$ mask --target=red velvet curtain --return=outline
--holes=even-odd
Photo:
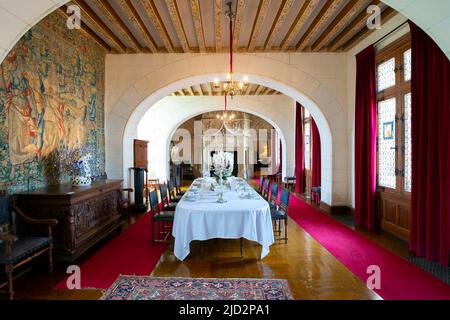
[[[450,107],[450,63],[447,57],[430,37],[412,22],[410,22],[412,41],[412,78],[411,82],[412,106],[412,180],[410,238],[410,250],[414,252],[419,256],[423,256],[430,260],[438,261],[445,266],[449,266],[450,248]]]
[[[301,104],[297,102],[296,105],[296,126],[295,131],[296,129],[295,144],[295,172],[296,182],[295,191],[298,193],[304,193],[305,189],[305,179],[304,156],[303,121],[303,108]]]
[[[356,225],[363,226],[369,229],[374,229],[375,225],[375,202],[376,180],[376,133],[377,129],[376,122],[376,77],[375,50],[373,46],[370,46],[356,55],[357,65],[356,88],[355,115],[355,217],[355,221]]]
[[[311,121],[312,145],[312,182],[312,187],[321,187],[321,146],[320,135],[315,121],[312,118]]]

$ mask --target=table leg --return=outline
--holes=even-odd
[[[243,238],[241,238],[240,241],[240,246],[241,258],[243,258]]]

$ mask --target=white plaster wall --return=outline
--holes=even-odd
[[[149,141],[149,159],[150,166],[149,175],[163,180],[167,179],[169,172],[168,164],[169,160],[168,146],[174,131],[185,121],[195,116],[206,112],[223,110],[223,97],[217,96],[210,97],[166,97],[150,107],[139,123],[137,134],[137,138]],[[289,97],[283,95],[279,96],[238,96],[229,102],[229,109],[251,113],[266,120],[277,129],[283,144],[283,175],[293,175],[295,163],[295,121],[295,102]],[[132,158],[124,159],[125,163],[132,163]]]
[[[42,19],[68,1],[69,0],[0,0],[0,64],[9,52],[25,33]]]
[[[404,16],[410,19],[432,37],[435,41],[450,59],[450,38],[449,34],[450,26],[450,0],[381,0],[385,3],[399,12]]]
[[[322,170],[323,201],[331,205],[341,205],[348,204],[347,185],[347,117],[346,113],[347,91],[347,57],[345,53],[314,54],[290,53],[279,53],[275,54],[236,54],[235,59],[236,77],[249,76],[251,82],[275,89],[303,104],[311,113],[316,120],[322,139],[322,156],[325,160]],[[224,80],[228,67],[228,54],[169,54],[153,55],[141,54],[139,55],[107,55],[106,68],[106,151],[107,171],[110,177],[127,179],[126,175],[129,163],[125,163],[123,159],[128,159],[132,151],[132,140],[137,137],[137,125],[149,107],[176,90],[192,85],[211,81],[216,77]]]

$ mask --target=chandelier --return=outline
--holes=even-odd
[[[228,2],[227,4],[229,8],[226,13],[226,14],[229,19],[229,42],[230,40],[229,46],[230,50],[229,69],[226,80],[222,82],[222,89],[221,84],[217,78],[214,81],[214,85],[216,89],[220,89],[224,92],[225,96],[230,95],[231,99],[236,95],[240,95],[244,87],[248,84],[248,77],[246,76],[243,77],[243,81],[235,81],[233,77],[233,39],[234,41],[233,32],[233,22],[235,18],[235,14],[232,10],[232,2]]]
[[[225,95],[224,98],[224,110],[222,114],[223,115],[217,114],[216,118],[223,121],[232,120],[236,117],[235,116],[233,113],[228,113],[227,104],[227,95]]]

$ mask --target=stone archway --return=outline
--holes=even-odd
[[[237,78],[243,74],[247,74],[253,83],[274,89],[303,104],[311,113],[316,120],[322,139],[322,179],[323,201],[330,205],[338,205],[347,203],[347,145],[345,140],[347,123],[345,110],[340,104],[332,91],[324,84],[309,74],[286,62],[255,55],[246,54],[236,56],[237,65],[246,67],[239,68],[242,74],[236,74]],[[109,176],[115,178],[123,178],[129,167],[129,159],[132,149],[132,142],[137,136],[136,128],[141,118],[150,107],[173,92],[186,87],[210,81],[215,78],[225,80],[226,70],[226,55],[210,54],[212,55],[184,55],[184,59],[180,59],[162,66],[143,76],[128,87],[109,109],[106,124],[106,135],[107,139],[106,148],[107,170]],[[146,63],[155,63],[147,60]],[[122,153],[124,158],[119,158]],[[277,113],[275,108],[272,112]],[[337,166],[337,170],[332,169]]]
[[[222,97],[215,97],[206,97],[199,99],[192,99],[188,101],[180,97],[167,97],[150,107],[140,123],[141,132],[146,132],[142,135],[138,134],[138,138],[150,141],[149,146],[149,157],[150,167],[154,166],[151,172],[159,172],[155,177],[165,180],[168,176],[169,150],[169,145],[172,137],[178,127],[186,121],[204,113],[223,110]],[[294,157],[293,149],[286,146],[294,143],[294,128],[286,117],[281,115],[274,119],[267,111],[270,111],[272,105],[263,103],[254,97],[236,97],[229,107],[229,110],[245,112],[256,116],[264,120],[274,127],[278,134],[281,140],[283,148],[283,162],[282,166],[284,175],[293,173]],[[289,111],[293,114],[294,110],[291,99],[281,96],[277,101],[284,100],[291,107]],[[127,168],[132,162],[131,153],[130,156],[124,158],[124,168]],[[125,180],[129,179],[125,175],[128,173],[125,169],[124,174]]]

